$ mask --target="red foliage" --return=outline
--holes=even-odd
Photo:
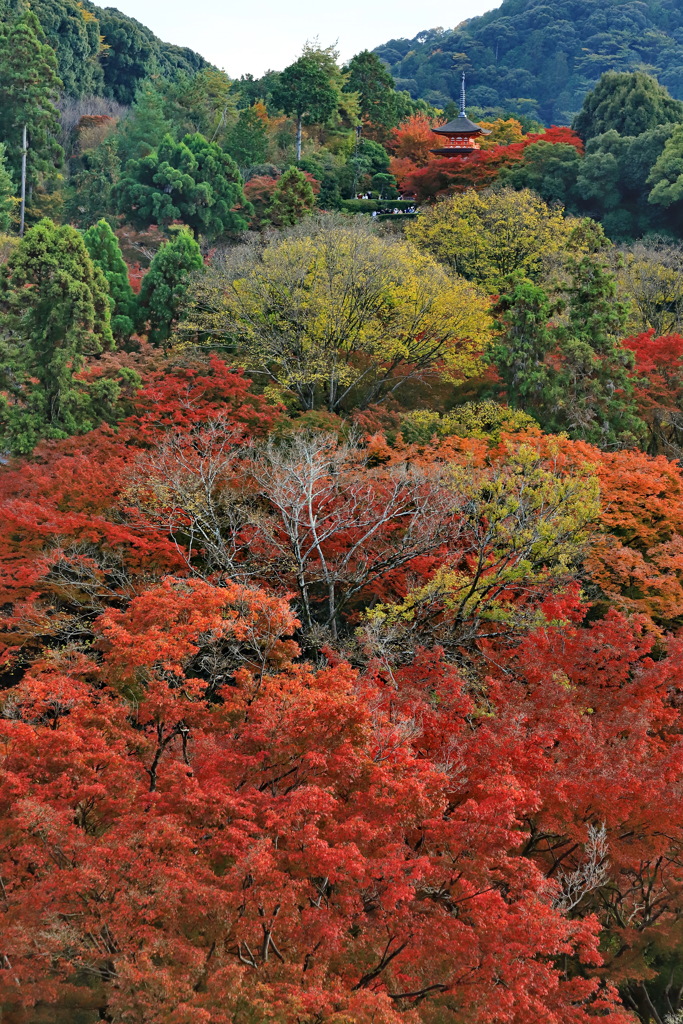
[[[579,152],[583,151],[583,142],[570,128],[551,126],[544,134],[530,133],[520,142],[494,147],[490,150],[478,151],[460,157],[432,158],[421,164],[416,161],[394,160],[391,164],[391,169],[398,179],[401,190],[415,196],[419,202],[430,202],[441,196],[470,188],[481,189],[488,187],[494,182],[501,169],[520,161],[527,146],[539,141],[544,141],[553,144],[572,144]]]
[[[286,435],[286,445],[249,445],[270,432],[281,413],[251,392],[247,379],[215,359],[150,369],[132,414],[115,429],[41,447],[32,460],[2,470],[0,572],[5,674],[0,695],[0,1011],[10,1024],[43,1018],[69,1024],[81,1014],[137,1024],[234,1024],[238,1021],[380,1024],[531,1024],[630,1024],[612,984],[651,978],[655,953],[678,948],[683,897],[681,764],[683,645],[657,627],[678,625],[683,612],[683,480],[677,465],[635,451],[603,453],[587,444],[530,432],[493,441],[452,437],[423,446],[388,443],[380,428],[396,427],[395,418],[373,409],[357,417],[370,436],[364,451],[330,436]],[[432,580],[436,569],[473,560],[473,531],[462,528],[471,500],[454,487],[447,466],[471,466],[483,481],[521,445],[531,446],[555,474],[597,474],[604,508],[585,562],[586,605],[577,580],[559,590],[522,577],[504,593],[530,613],[514,637],[500,622],[451,654],[424,635],[396,648],[389,637],[353,631],[360,612]],[[241,583],[187,555],[192,526],[203,515],[223,529],[214,541],[244,572]],[[302,629],[288,599],[297,588],[308,590],[314,610],[336,602],[346,634]],[[654,393],[673,353],[683,354],[683,339],[630,339]]]

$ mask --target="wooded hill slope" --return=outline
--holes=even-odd
[[[162,42],[147,26],[111,7],[101,8],[85,0],[33,0],[31,7],[43,27],[49,43],[56,51],[59,75],[67,94],[72,96],[101,95],[125,104],[132,103],[139,82],[155,73],[171,77],[181,72],[192,73],[207,66],[207,61],[194,51]],[[0,20],[11,15],[18,5],[17,0],[0,0]]]
[[[605,70],[644,70],[656,76],[677,99],[683,97],[683,7],[678,0],[606,0],[598,5],[592,0],[505,0],[499,8],[466,21],[453,30],[434,29],[420,33],[413,39],[394,39],[374,50],[388,65],[400,88],[439,107],[459,97],[460,71],[466,69],[469,81],[468,102],[474,106],[489,107],[499,106],[540,117],[547,123],[568,123],[581,105],[585,94]]]

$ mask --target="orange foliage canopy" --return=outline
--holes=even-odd
[[[6,672],[0,697],[0,1006],[7,1024],[24,1024],[38,1006],[58,1024],[70,1024],[77,1012],[147,1024],[233,1024],[238,1020],[429,1024],[441,1019],[470,1024],[631,1024],[612,983],[638,983],[652,976],[652,949],[675,949],[683,901],[681,763],[683,647],[661,629],[679,626],[681,591],[676,537],[683,532],[683,490],[677,466],[638,452],[612,452],[531,431],[493,441],[452,437],[419,446],[373,436],[364,452],[327,439],[316,463],[309,442],[253,446],[278,424],[279,411],[251,392],[245,379],[214,358],[208,366],[187,364],[152,373],[132,415],[118,427],[42,447],[33,461],[4,468],[0,560]],[[582,579],[554,587],[507,586],[506,597],[529,614],[514,636],[497,627],[449,657],[425,632],[398,649],[361,617],[378,599],[397,602],[411,588],[430,585],[440,567],[471,562],[473,530],[462,527],[473,501],[449,481],[449,467],[475,467],[482,480],[524,443],[557,475],[597,474],[604,508]],[[323,606],[329,575],[351,595],[339,617],[345,635],[305,633],[289,598],[307,573],[315,608]],[[216,548],[248,569],[240,581],[189,548],[193,525],[209,506],[223,516]]]
[[[390,164],[390,170],[397,177],[401,191],[415,196],[419,202],[428,202],[456,191],[464,191],[469,188],[482,189],[492,185],[502,168],[514,165],[521,160],[526,147],[541,140],[551,144],[569,144],[582,152],[583,142],[570,128],[552,126],[544,133],[528,133],[522,141],[478,151],[459,157],[438,158],[433,156],[420,161],[409,159],[395,159]]]

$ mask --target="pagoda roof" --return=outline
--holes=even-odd
[[[490,130],[483,128],[469,119],[464,112],[461,112],[458,117],[447,124],[437,128],[432,128],[432,131],[437,134],[454,135],[459,135],[476,134],[487,135],[491,133]]]

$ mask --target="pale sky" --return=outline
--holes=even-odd
[[[372,49],[392,38],[413,37],[420,31],[438,26],[452,28],[463,20],[499,6],[500,0],[393,0],[379,4],[360,0],[332,3],[326,0],[241,0],[228,4],[220,0],[98,0],[104,6],[114,6],[142,22],[164,41],[192,48],[233,77],[249,72],[258,77],[269,68],[280,70],[297,58],[306,40],[317,37],[321,47],[337,43],[343,61],[364,49]]]

